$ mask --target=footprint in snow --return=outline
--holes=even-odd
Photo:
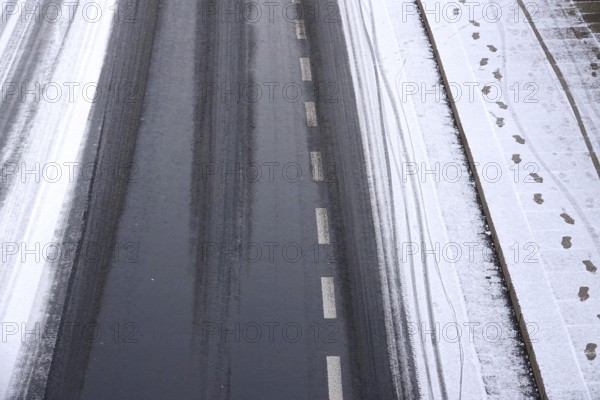
[[[597,271],[597,267],[589,260],[584,260],[583,263],[586,267],[586,270],[591,273],[596,273]]]
[[[489,113],[492,115],[495,119],[496,117],[496,124],[501,128],[505,125],[504,120],[505,119],[497,116],[492,112]]]
[[[498,71],[500,70],[497,70],[493,72],[493,74],[494,78],[500,81],[502,78],[502,76],[500,72]]]
[[[564,221],[568,224],[574,225],[575,223],[574,219],[571,217],[566,213],[562,213],[560,216],[564,219]]]
[[[562,238],[562,242],[561,243],[564,249],[568,249],[572,247],[571,239],[573,239],[569,236],[566,236]]]
[[[478,40],[480,38],[480,34],[477,32],[476,32],[472,34],[472,38],[475,40]]]
[[[496,52],[497,50],[497,48],[493,45],[487,45],[488,49],[492,52]]]
[[[543,183],[543,178],[536,173],[529,173],[530,177],[537,183]]]
[[[542,197],[542,194],[538,193],[534,194],[534,202],[535,202],[540,205],[543,204],[544,201]]]
[[[525,140],[519,135],[513,135],[513,138],[520,144],[525,144]]]
[[[500,101],[496,102],[496,104],[502,109],[506,110],[509,107],[506,104]]]
[[[477,27],[481,26],[480,25],[480,23],[478,23],[478,22],[474,20],[470,20],[470,23]]]
[[[593,361],[596,357],[596,351],[597,345],[594,343],[588,343],[585,350],[585,354],[586,356],[589,361]]]
[[[487,85],[483,87],[482,92],[483,94],[487,96],[490,92],[491,91],[491,87]]]
[[[578,295],[580,299],[580,301],[585,301],[590,298],[589,291],[589,287],[580,287]]]
[[[522,159],[521,160],[520,154],[513,154],[512,159],[512,161],[516,164],[517,164],[521,163]]]
[[[480,66],[484,66],[488,64],[488,58],[482,58],[480,61]]]

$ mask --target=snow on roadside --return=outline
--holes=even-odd
[[[14,382],[14,371],[25,341],[39,339],[39,323],[44,320],[44,306],[48,298],[53,274],[52,259],[63,250],[54,245],[61,243],[65,217],[68,213],[74,187],[74,173],[78,168],[86,136],[88,119],[96,92],[113,21],[112,3],[105,1],[86,1],[79,1],[78,7],[65,10],[61,18],[48,14],[37,19],[35,13],[23,14],[20,9],[8,9],[3,4],[3,25],[0,40],[4,52],[0,59],[0,71],[3,88],[2,108],[11,110],[10,121],[4,120],[7,131],[3,132],[1,153],[2,167],[2,204],[0,210],[0,236],[2,243],[2,270],[0,274],[0,321],[2,325],[2,342],[0,346],[0,398],[8,397]],[[27,46],[29,35],[38,35],[33,38],[38,47]],[[29,67],[27,76],[22,74],[23,65]],[[41,5],[29,1],[28,6]],[[18,7],[26,3],[15,3]]]
[[[513,1],[486,1],[479,4],[479,14],[469,16],[466,7],[454,2],[432,1],[423,3],[426,19],[435,40],[444,71],[450,84],[461,85],[468,83],[476,87],[471,96],[460,96],[457,90],[453,91],[454,101],[472,160],[480,165],[495,165],[505,173],[493,182],[485,179],[485,171],[478,167],[478,180],[498,248],[501,254],[522,325],[528,334],[535,337],[528,345],[542,395],[552,398],[570,399],[599,398],[599,376],[595,352],[600,330],[596,293],[600,292],[600,284],[594,272],[600,256],[598,199],[600,195],[598,173],[594,165],[586,135],[597,137],[597,128],[588,122],[598,113],[582,96],[581,76],[576,73],[581,61],[561,59],[558,70],[537,36],[536,30],[565,29],[559,22],[536,17],[555,12],[572,3],[550,2],[546,9],[541,3],[528,4],[527,8],[535,18],[534,27],[530,26],[520,4]],[[583,43],[569,41],[574,53],[584,51]]]
[[[412,397],[418,391],[423,398],[535,398],[535,392],[501,276],[488,238],[485,234],[485,224],[447,104],[441,98],[442,91],[428,41],[417,14],[402,19],[401,3],[390,1],[339,1],[356,93],[376,223],[384,289],[388,315],[388,339],[399,397]],[[406,360],[406,341],[415,358]],[[422,97],[421,87],[429,90],[429,96]],[[405,376],[414,367],[416,377]],[[411,387],[411,378],[416,378],[417,388]]]

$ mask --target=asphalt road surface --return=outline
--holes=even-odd
[[[338,9],[335,3],[304,2],[303,24],[297,22],[296,3],[230,3],[165,0],[140,2],[135,23],[116,24],[102,80],[109,93],[94,111],[94,129],[86,155],[99,166],[127,165],[119,174],[97,176],[82,192],[83,224],[73,222],[70,235],[80,235],[83,243],[99,243],[113,250],[97,259],[81,256],[68,280],[59,336],[45,389],[31,384],[30,391],[43,391],[46,399],[391,399],[396,397],[389,366],[373,225],[354,99]]]

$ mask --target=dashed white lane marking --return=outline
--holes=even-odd
[[[334,277],[321,277],[323,306],[323,313],[325,319],[336,319],[337,317],[336,305],[335,296],[335,292]]]
[[[306,34],[305,29],[304,20],[300,19],[297,19],[295,23],[296,33],[297,39],[306,39]]]
[[[312,179],[316,182],[320,182],[324,181],[323,165],[322,161],[321,152],[310,152],[311,157]]]
[[[328,390],[329,392],[329,400],[343,400],[342,384],[341,375],[341,366],[340,357],[334,356],[328,356],[327,359]]]
[[[309,58],[300,58],[300,63],[302,75],[302,80],[305,81],[312,81],[312,73],[311,69],[310,60]]]
[[[306,115],[307,121],[307,125],[310,127],[316,127],[318,126],[317,122],[316,107],[314,102],[305,102]]]
[[[329,244],[330,242],[328,220],[328,214],[327,209],[323,208],[317,208],[316,211],[317,228],[318,238],[318,244]]]

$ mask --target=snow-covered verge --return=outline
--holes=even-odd
[[[489,235],[449,106],[442,97],[443,89],[426,33],[417,12],[403,18],[401,2],[378,0],[344,0],[339,2],[355,89],[373,205],[388,320],[388,344],[399,398],[424,398],[503,399],[536,398],[536,392],[505,286]]]
[[[19,385],[15,380],[15,371],[28,341],[41,340],[46,303],[58,260],[73,254],[60,245],[73,196],[74,185],[82,171],[81,158],[87,133],[88,117],[99,92],[97,85],[113,23],[113,2],[83,0],[67,3],[26,1],[3,3],[0,30],[0,77],[2,86],[0,156],[2,167],[0,222],[0,239],[2,243],[0,278],[0,318],[2,338],[0,347],[0,398],[9,397],[13,388]]]
[[[586,80],[581,71],[594,68],[589,60],[590,54],[580,58],[574,56],[585,52],[595,39],[582,40],[581,31],[573,30],[566,9],[574,6],[569,2],[547,1],[527,3],[510,1],[484,1],[469,9],[465,2],[425,1],[420,3],[445,76],[445,84],[451,88],[455,112],[471,162],[477,172],[476,180],[524,334],[528,337],[528,349],[542,396],[553,399],[575,399],[600,398],[600,370],[596,356],[596,349],[600,334],[600,303],[595,295],[600,291],[596,267],[600,263],[599,214],[600,183],[595,154],[598,141],[596,83]],[[485,170],[485,166],[492,166],[503,174],[492,180]],[[477,90],[464,90],[470,85]]]

